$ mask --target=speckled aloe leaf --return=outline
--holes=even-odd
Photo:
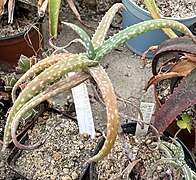
[[[162,56],[171,52],[188,53],[196,55],[196,44],[187,37],[180,37],[176,38],[167,40],[160,44],[153,58],[152,63],[152,69],[153,75],[157,75],[158,73],[157,69],[157,65],[159,60]],[[167,59],[164,61],[163,61],[164,63]]]
[[[190,74],[185,77],[177,88],[174,92],[164,104],[162,105],[160,109],[156,111],[155,116],[154,126],[161,132],[163,132],[176,117],[176,116],[180,114],[189,107],[195,105],[196,103],[196,77],[196,69],[194,69]]]
[[[86,73],[81,71],[72,76],[65,79],[59,81],[51,86],[45,91],[41,93],[34,97],[26,103],[25,104],[16,114],[11,124],[11,129],[12,137],[13,141],[17,148],[22,149],[31,150],[40,146],[42,144],[40,143],[36,144],[27,146],[28,145],[24,145],[17,141],[16,136],[16,132],[20,119],[31,109],[35,107],[41,103],[42,102],[67,90],[72,88],[78,85],[86,80],[90,78],[90,75]]]
[[[15,84],[13,87],[12,92],[12,99],[14,103],[16,99],[16,91],[19,86],[20,85],[27,80],[36,75],[36,73],[40,72],[45,69],[49,67],[57,62],[62,60],[64,59],[63,56],[69,56],[66,54],[58,54],[54,55],[51,55],[51,56],[39,61],[39,62],[34,65],[27,71],[26,72]],[[25,62],[23,63],[26,63],[26,59],[25,57]],[[22,61],[21,63],[23,64]]]
[[[147,8],[151,15],[154,19],[160,19],[162,18],[158,11],[158,9],[154,0],[144,0],[144,2]],[[178,36],[172,31],[173,30],[167,28],[164,28],[162,29],[167,36],[171,38],[174,38]]]
[[[85,68],[89,66],[93,66],[98,65],[96,61],[89,60],[86,55],[82,54],[79,55],[75,54],[69,54],[69,56],[62,54],[61,54],[63,60],[58,62],[55,64],[46,69],[32,80],[19,95],[10,111],[9,115],[6,122],[4,133],[4,143],[3,150],[5,149],[11,137],[10,130],[10,126],[16,113],[24,106],[24,104],[37,94],[49,84],[53,82],[63,76],[69,72],[79,69]]]
[[[57,35],[58,25],[59,12],[61,0],[49,0],[48,6],[49,12],[49,32],[50,36],[55,37],[55,39]]]
[[[179,31],[183,33],[189,37],[196,43],[196,39],[195,38],[189,29],[184,25],[183,24],[176,21],[170,20],[159,19],[157,20],[150,20],[142,22],[126,28],[113,36],[107,40],[100,46],[96,49],[95,54],[96,52],[96,56],[95,60],[98,60],[124,43],[129,40],[145,32],[147,32],[156,29],[167,28],[171,28]]]
[[[113,5],[107,12],[104,16],[99,24],[99,25],[92,38],[92,43],[95,49],[101,45],[104,41],[107,33],[109,29],[111,23],[114,17],[119,10],[120,9],[125,9],[125,6],[121,3],[117,3]]]
[[[107,74],[101,66],[95,66],[97,67],[92,67],[88,68],[88,70],[91,75],[94,79],[98,85],[98,87],[99,87],[106,106],[107,118],[107,134],[105,142],[102,148],[99,152],[98,154],[91,158],[90,159],[89,161],[97,161],[102,159],[106,156],[107,156],[113,146],[117,135],[118,129],[118,114],[117,105],[116,96],[114,92],[113,87]]]
[[[192,180],[196,178],[196,173],[186,164],[184,151],[182,146],[181,145],[177,140],[173,139],[172,138],[172,143],[161,140],[160,148],[166,155],[167,156],[163,157],[154,164],[153,164],[151,168],[148,172],[148,177],[152,177],[152,175],[154,171],[157,167],[157,165],[162,166],[172,166],[178,169],[182,169],[181,170],[184,176],[185,180]]]
[[[89,36],[85,31],[76,25],[71,23],[63,22],[61,23],[71,28],[72,29],[78,34],[85,44],[87,50],[87,54],[89,58],[90,59],[94,59],[95,55],[95,53],[93,45]]]

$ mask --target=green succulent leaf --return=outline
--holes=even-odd
[[[69,27],[75,31],[83,41],[85,44],[87,50],[87,54],[89,58],[90,59],[94,59],[95,55],[95,51],[93,45],[89,36],[85,31],[76,25],[71,23],[63,22],[61,23]]]
[[[158,165],[163,167],[166,166],[172,166],[176,168],[181,170],[184,176],[185,180],[191,180],[196,178],[195,173],[190,167],[186,164],[184,151],[182,146],[181,145],[177,140],[173,139],[171,139],[172,141],[172,143],[165,141],[162,140],[160,145],[160,149],[164,152],[165,156],[152,165],[152,167],[147,171],[147,175],[150,179],[152,176],[154,171],[156,170],[157,166]]]
[[[195,42],[196,42],[195,38],[192,34],[190,30],[184,25],[183,24],[173,20],[169,20],[160,19],[156,20],[150,20],[138,23],[123,30],[113,36],[106,41],[100,46],[96,49],[96,56],[95,60],[98,60],[107,54],[112,51],[116,48],[120,46],[127,41],[145,32],[147,32],[156,29],[167,28],[171,28],[179,31],[190,37]]]
[[[11,75],[7,75],[9,76],[5,76],[5,87],[4,85],[5,91],[10,92],[17,81],[18,80],[15,76]]]
[[[58,25],[59,13],[61,0],[49,0],[48,6],[49,10],[49,32],[50,36],[54,37],[55,39],[57,36]]]
[[[16,67],[16,71],[19,73],[25,73],[30,67],[30,63],[29,58],[23,55],[21,55],[18,61],[18,66]]]
[[[82,69],[88,67],[97,65],[96,61],[89,60],[87,56],[84,54],[78,54],[80,55],[74,54],[59,54],[63,60],[59,61],[45,70],[33,79],[25,88],[19,95],[11,109],[7,119],[4,131],[4,143],[3,150],[5,149],[8,144],[10,140],[11,136],[10,126],[16,114],[25,104],[27,102],[41,91],[51,83],[54,82],[61,77],[72,71],[74,71],[78,69]]]
[[[51,55],[50,57],[46,57],[46,58],[39,61],[35,64],[28,70],[29,69],[25,68],[25,74],[23,74],[21,78],[17,81],[13,87],[12,92],[12,101],[15,102],[16,98],[16,91],[19,86],[20,85],[24,82],[26,81],[37,74],[38,73],[54,64],[58,62],[59,61],[64,60],[63,56],[65,55],[61,54],[57,55],[59,54],[55,55]],[[24,61],[22,59],[21,62],[22,65],[19,66],[22,66],[23,65],[24,67],[26,60],[25,58]]]
[[[120,8],[121,9],[125,9],[125,6],[121,3],[117,3],[113,5],[107,12],[104,16],[99,24],[99,25],[92,38],[92,43],[95,49],[101,45],[104,41],[107,33],[109,29],[111,23],[114,17]]]
[[[86,80],[90,78],[90,75],[85,73],[81,71],[72,76],[65,79],[61,80],[56,83],[52,85],[46,90],[34,97],[26,103],[25,104],[17,113],[14,118],[14,119],[11,124],[12,139],[13,139],[15,145],[20,149],[24,149],[28,150],[36,148],[40,146],[42,144],[36,144],[28,146],[24,145],[17,141],[16,137],[16,133],[19,122],[21,118],[27,118],[33,115],[30,113],[36,112],[31,108],[34,108],[42,102],[65,91],[74,87],[78,85]],[[30,111],[28,110],[31,109]]]

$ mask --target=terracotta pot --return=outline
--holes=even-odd
[[[21,33],[17,35],[5,38],[0,38],[0,61],[2,61],[6,63],[7,64],[13,65],[17,65],[17,62],[21,54],[26,55],[24,56],[30,57],[37,54],[36,53],[43,47],[43,41],[41,33],[42,33],[42,26],[43,25],[39,24],[37,26],[39,30],[39,32],[34,28],[30,28],[32,29],[27,32]]]

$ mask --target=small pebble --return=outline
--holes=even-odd
[[[72,172],[71,176],[73,180],[79,179],[78,178],[79,176],[78,175],[75,171],[73,172]]]

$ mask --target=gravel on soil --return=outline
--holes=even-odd
[[[23,8],[23,4],[20,4],[20,7],[16,2],[14,17],[13,23],[12,24],[8,24],[8,13],[4,14],[0,19],[0,38],[3,38],[13,36],[27,32],[33,27],[35,26],[35,22],[38,20],[37,15],[37,11],[36,7],[29,7]]]
[[[97,136],[94,138],[89,138],[87,134],[79,134],[78,126],[76,121],[67,118],[59,114],[55,113],[50,113],[45,112],[43,116],[38,119],[38,122],[35,126],[29,133],[29,138],[28,143],[33,144],[39,141],[41,137],[45,137],[49,134],[47,141],[38,149],[31,151],[22,151],[21,155],[17,160],[15,164],[15,169],[30,179],[42,180],[45,179],[58,179],[75,180],[79,178],[82,174],[88,165],[87,161],[91,156],[95,146],[101,134],[97,132]]]
[[[154,149],[152,146],[155,142],[153,142],[153,137],[151,133],[146,135],[136,136],[124,134],[124,138],[120,140],[120,138],[118,137],[112,150],[110,154],[101,161],[98,161],[95,166],[95,170],[94,175],[95,180],[129,180],[129,179],[133,180],[137,179],[142,180],[166,180],[170,179],[178,174],[177,169],[169,165],[163,166],[157,166],[157,168],[154,172],[151,178],[147,177],[147,171],[149,171],[152,166],[156,164],[156,162],[167,155],[159,148]],[[178,180],[182,180],[183,178],[181,174],[178,178]],[[134,161],[137,162],[134,167]]]
[[[157,6],[159,9],[160,14],[164,16],[165,17],[172,17],[177,18],[190,17],[196,15],[196,1],[194,0],[155,0],[155,2]],[[147,10],[147,9],[144,3],[144,0],[133,0],[135,3],[144,9]]]

